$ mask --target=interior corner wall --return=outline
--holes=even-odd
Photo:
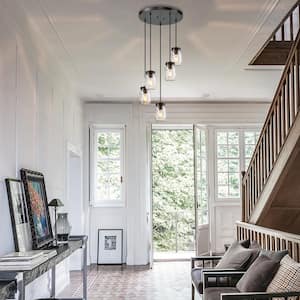
[[[20,178],[19,171],[23,167],[43,172],[45,176],[48,200],[57,197],[66,202],[66,146],[68,142],[82,149],[82,110],[80,102],[68,80],[62,74],[55,59],[48,55],[46,51],[41,51],[42,45],[33,39],[32,32],[25,16],[18,7],[15,0],[8,1],[1,1],[0,6],[0,138],[1,143],[0,152],[0,255],[14,251],[14,247],[6,189],[4,182],[4,178]],[[49,272],[26,287],[27,299],[32,299],[49,296]],[[59,273],[64,275],[57,283],[58,292],[68,281],[67,263],[59,268]],[[3,4],[9,2],[10,7]]]
[[[91,263],[96,263],[97,257],[97,229],[102,228],[123,228],[125,232],[124,257],[127,264],[132,265],[144,265],[150,262],[151,258],[151,200],[150,193],[149,136],[151,125],[156,123],[154,112],[154,105],[144,106],[137,104],[123,104],[85,103],[84,108],[84,164],[85,168],[84,175],[84,198],[89,199],[89,173],[88,169],[89,159],[89,133],[88,129],[91,124],[126,124],[125,170],[126,194],[126,208],[97,208],[89,207],[89,218],[86,224],[89,228],[90,250],[90,257]],[[265,118],[269,103],[200,103],[190,104],[167,104],[167,120],[162,123],[177,124],[236,125],[261,125]],[[216,250],[219,246],[216,242],[219,237],[223,238],[223,234],[226,238],[232,237],[234,230],[234,219],[236,215],[240,216],[240,202],[220,203],[212,201],[212,209],[214,217],[215,233],[213,237],[213,246]],[[224,232],[215,231],[217,227],[224,228]]]

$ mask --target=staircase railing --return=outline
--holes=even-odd
[[[300,105],[299,59],[300,32],[298,31],[296,39],[288,57],[287,62],[270,108],[248,168],[247,172],[243,173],[242,188],[243,205],[242,220],[248,222],[253,211],[257,203],[281,151],[284,144],[294,123],[299,110]]]
[[[281,23],[278,25],[271,35],[271,37],[267,42],[271,41],[269,40],[276,41],[294,41],[296,38],[297,33],[300,27],[299,21],[300,13],[300,1],[297,1],[287,14],[283,19]]]
[[[300,235],[296,235],[276,230],[274,230],[259,226],[247,223],[237,222],[237,240],[243,240],[248,239],[257,241],[257,242],[263,249],[268,250],[274,251],[287,250],[289,251],[289,255],[295,260],[299,262],[300,260]]]
[[[281,50],[287,47],[291,47],[292,42],[295,41],[298,32],[300,28],[300,0],[298,0],[285,16],[279,25],[277,26],[268,39],[260,49],[253,59],[251,60],[250,65],[262,64],[261,62],[257,64],[257,60],[260,60],[260,56],[264,51],[266,49],[270,46],[274,50],[272,47],[282,46],[278,48],[282,49]],[[271,63],[269,62],[265,64],[277,64],[282,65],[281,60],[277,58],[274,62],[274,58]],[[281,55],[286,56],[282,52]],[[279,51],[279,49],[276,50]]]

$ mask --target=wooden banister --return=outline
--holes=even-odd
[[[295,41],[298,32],[300,28],[300,0],[298,0],[288,12],[283,19],[275,29],[267,40],[249,64],[252,65],[259,65],[263,64],[270,65],[284,65],[283,61],[285,61],[287,54],[288,49],[290,49],[293,41]],[[265,58],[262,55],[265,49],[268,49]],[[274,58],[270,57],[271,53],[276,56]],[[279,59],[280,53],[282,57]]]
[[[237,240],[243,240],[247,239],[254,240],[260,245],[262,249],[275,251],[284,250],[288,250],[291,257],[295,260],[299,262],[300,260],[300,235],[297,235],[276,230],[269,229],[264,227],[242,222],[236,222],[237,230]]]
[[[283,72],[272,103],[269,110],[259,138],[251,160],[247,172],[243,174],[242,185],[243,210],[242,220],[248,222],[253,211],[267,182],[271,172],[280,154],[282,148],[293,126],[300,107],[299,91],[300,87],[299,76],[299,57],[300,35],[299,29],[292,48],[289,54],[285,68]]]

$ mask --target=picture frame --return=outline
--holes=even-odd
[[[112,265],[115,264],[123,264],[123,229],[98,229],[98,233],[97,254],[97,265],[108,264]]]
[[[40,249],[52,243],[54,239],[52,230],[50,217],[47,198],[46,190],[44,177],[42,173],[26,169],[21,169],[21,179],[23,183],[28,210],[32,239],[32,249]]]
[[[21,180],[15,179],[6,178],[5,181],[7,191],[8,201],[10,212],[12,228],[15,248],[16,252],[24,251],[28,251],[32,250],[32,240],[28,212],[23,183]]]

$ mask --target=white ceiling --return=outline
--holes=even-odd
[[[271,99],[279,79],[281,71],[266,69],[245,69],[250,60],[295,1],[289,0],[168,0],[163,3],[173,5],[183,10],[184,18],[178,27],[179,43],[183,50],[183,65],[177,68],[177,80],[173,82],[163,82],[163,97],[169,100],[235,100],[258,101]],[[49,50],[61,61],[72,79],[81,98],[87,100],[136,101],[139,87],[143,80],[143,25],[138,18],[138,11],[145,6],[162,3],[154,0],[22,0],[31,22],[39,32]],[[154,69],[158,71],[158,28],[154,27],[153,60]],[[164,60],[167,60],[167,28],[165,28]]]

